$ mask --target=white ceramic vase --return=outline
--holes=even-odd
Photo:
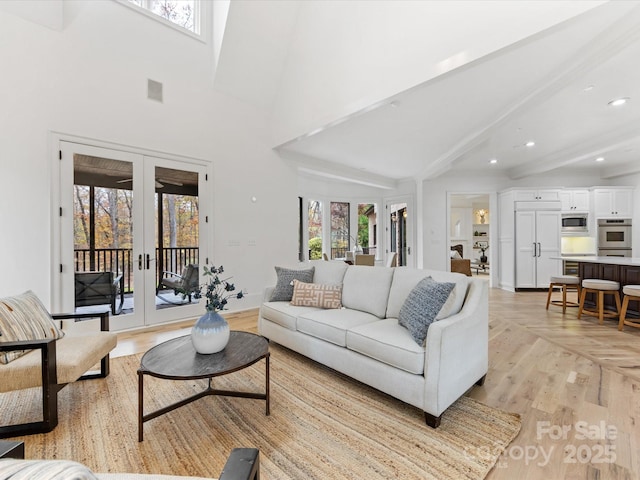
[[[197,353],[202,354],[212,354],[222,351],[226,346],[229,340],[230,334],[230,329],[228,324],[224,317],[218,313],[213,311],[207,311],[203,316],[198,319],[192,328],[191,337],[193,345]]]

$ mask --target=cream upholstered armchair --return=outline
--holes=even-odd
[[[20,395],[17,391],[35,387],[42,388],[42,421],[0,426],[0,438],[12,437],[37,433],[45,433],[54,429],[58,423],[57,394],[67,384],[78,380],[107,377],[109,370],[109,352],[117,345],[117,336],[109,331],[109,313],[50,315],[34,293],[29,291],[19,295],[0,299],[0,393]],[[54,320],[84,321],[92,318],[100,318],[100,332],[66,334],[58,328]],[[97,363],[101,364],[98,372],[88,372]]]

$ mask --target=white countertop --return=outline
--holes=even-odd
[[[562,256],[560,257],[550,257],[554,259],[564,260],[587,263],[595,263],[616,265],[635,266],[640,266],[640,257],[623,257],[601,256]]]

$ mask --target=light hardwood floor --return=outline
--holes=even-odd
[[[626,327],[624,332],[618,332],[616,322],[608,319],[601,327],[595,318],[586,316],[578,321],[576,308],[570,308],[564,316],[560,308],[551,306],[549,312],[545,310],[546,292],[507,292],[497,289],[490,289],[490,367],[484,387],[474,387],[468,395],[489,405],[520,414],[524,423],[521,432],[504,453],[488,479],[640,479],[640,378],[640,329]],[[120,333],[115,356],[143,352],[166,339],[189,333],[192,321],[141,331]],[[226,315],[232,329],[257,332],[257,310]],[[415,420],[422,421],[422,416],[418,414]],[[468,452],[479,455],[483,452]]]

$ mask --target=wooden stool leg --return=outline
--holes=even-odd
[[[625,295],[624,298],[621,309],[620,314],[618,329],[619,331],[623,331],[625,319],[629,301],[629,296]]]
[[[616,291],[614,297],[615,295],[616,309],[617,309],[616,312],[619,316],[621,312],[621,308],[620,293],[617,291]]]
[[[598,314],[599,324],[603,324],[604,322],[604,292],[605,291],[602,290],[598,291],[597,299],[598,307]]]
[[[584,308],[584,304],[587,292],[587,288],[582,288],[584,289],[581,289],[579,304],[578,317],[578,319],[580,319]]]
[[[553,283],[550,283],[548,293],[546,305],[546,309],[548,310],[554,285]]]
[[[567,286],[568,285],[564,284],[562,286],[562,306],[563,314],[567,313],[566,312],[566,308],[567,304],[566,302]]]

